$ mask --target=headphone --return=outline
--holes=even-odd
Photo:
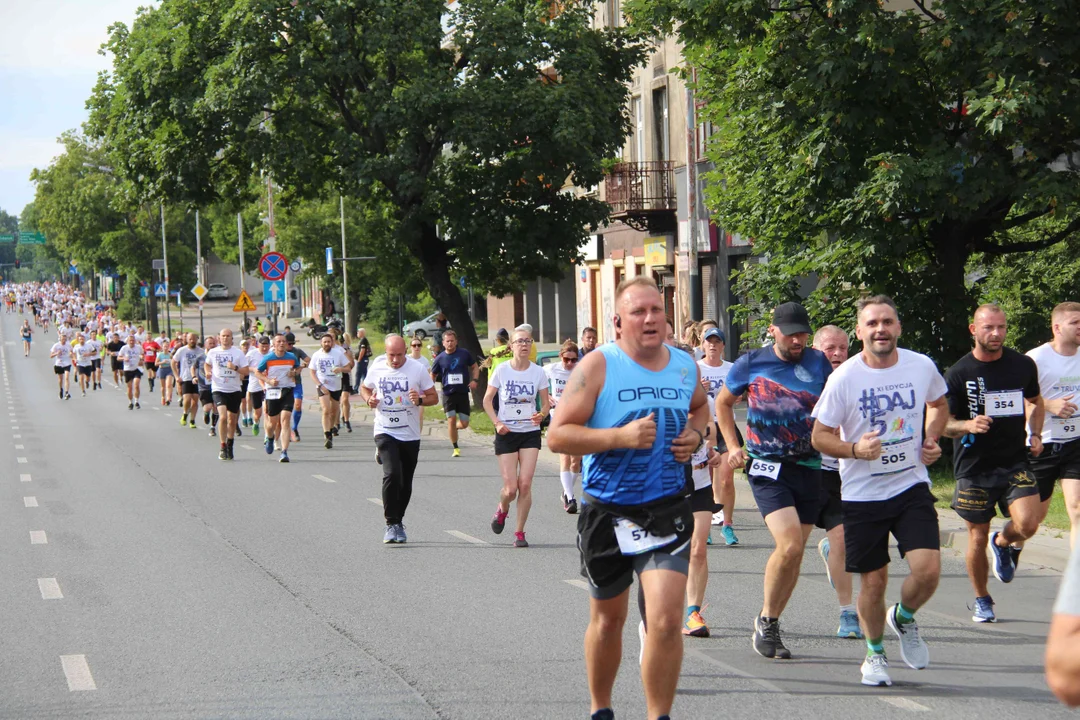
[[[617,329],[621,329],[621,318],[619,314],[615,314],[614,317],[614,327]]]

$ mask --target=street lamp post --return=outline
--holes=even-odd
[[[166,330],[167,336],[171,336],[171,317],[169,305],[170,295],[170,289],[169,274],[167,256],[164,209],[163,211],[163,202],[159,204],[160,212],[164,271],[164,281],[166,292],[165,300]]]

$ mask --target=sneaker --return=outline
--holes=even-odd
[[[330,429],[333,436],[338,436],[339,434],[339,426],[336,426]]]
[[[568,514],[577,514],[579,509],[578,506],[578,502],[574,497],[566,498],[564,495],[564,511]]]
[[[271,455],[274,450],[274,442],[272,438],[268,436],[265,440],[264,447],[266,454]]]
[[[180,424],[182,427],[186,425],[188,421],[187,416],[185,413],[181,418],[180,420]]]
[[[726,545],[731,546],[738,545],[739,541],[733,530],[732,526],[728,525],[724,525],[721,532]]]
[[[135,409],[141,409],[141,406],[139,402],[137,401],[134,403]]]
[[[210,432],[209,430],[208,436],[213,437],[217,435],[215,427],[211,427]]]
[[[287,451],[282,451],[278,463],[289,463],[290,461]]]
[[[228,455],[226,450],[223,446],[219,452],[218,459],[221,460],[226,460],[228,459]]]
[[[210,423],[210,413],[208,412],[204,412],[204,425],[209,425]]]
[[[754,619],[753,649],[760,655],[767,658],[790,659],[792,654],[783,644],[780,633],[778,620],[767,622],[759,616]]]
[[[684,624],[682,631],[683,634],[688,636],[704,638],[710,635],[709,630],[699,611],[694,611],[688,615]]]
[[[836,636],[840,638],[863,639],[863,635],[860,628],[859,623],[858,616],[856,612],[844,610],[840,614],[840,621]]]
[[[452,454],[452,458],[458,458],[461,456],[459,448],[453,448]]]
[[[638,629],[639,645],[639,666],[642,665],[645,646],[646,630],[644,620],[639,621]]]
[[[197,429],[197,426],[194,420],[190,420],[188,426],[191,429]]]
[[[397,542],[397,534],[395,525],[388,525],[385,532],[383,542],[385,544],[393,544]]]
[[[897,636],[900,642],[901,656],[905,663],[914,669],[923,669],[929,665],[929,653],[927,645],[920,637],[917,623],[913,621],[906,623],[900,623],[896,616],[899,607],[898,604],[893,606],[887,611],[886,620],[888,625]]]
[[[396,542],[400,544],[405,544],[407,541],[407,537],[404,525],[399,523],[394,526],[396,533]]]
[[[495,512],[491,521],[491,529],[496,534],[501,534],[504,528],[506,518],[508,514],[497,507]]]
[[[292,430],[291,433],[291,441],[294,442],[299,442],[300,440],[300,436],[298,431],[296,430]]]
[[[255,436],[259,436],[259,425],[254,423],[254,421],[253,421],[251,426],[252,430],[252,434]]]
[[[1013,561],[1013,553],[1010,547],[999,547],[995,541],[1001,533],[996,531],[990,536],[990,546],[994,554],[993,570],[995,577],[1000,581],[1007,584],[1011,582],[1014,577],[1015,567]]]
[[[526,548],[530,546],[526,539],[524,532],[515,532],[515,540],[513,544],[514,548]]]
[[[133,402],[129,402],[128,408],[129,410],[133,410],[134,406],[134,404]]]
[[[724,514],[723,510],[721,510],[712,514],[711,524],[715,526],[723,525],[724,521]]]
[[[830,549],[830,542],[828,537],[824,537],[818,544],[819,553],[825,564],[825,569],[827,577],[831,587],[835,590],[835,587],[829,566],[828,561]]]
[[[242,429],[240,425],[238,423],[236,430],[236,436],[241,438],[242,434]]]
[[[327,436],[324,443],[324,448],[328,449],[332,449],[333,445],[332,436]]]
[[[874,686],[891,686],[892,682],[888,672],[888,663],[885,655],[877,653],[869,653],[866,657],[861,667],[862,677],[861,683],[865,685]]]
[[[63,398],[64,394],[62,389],[60,390],[59,391],[59,399],[63,400]]]
[[[994,603],[990,596],[975,597],[974,607],[969,606],[969,609],[973,610],[972,620],[977,623],[992,623],[996,622],[996,616],[993,609]]]
[[[86,389],[82,390],[82,397],[86,397]]]
[[[352,433],[353,431],[350,420],[345,420],[344,422],[345,426],[346,424],[347,432]]]
[[[711,531],[710,531],[707,537],[707,545],[712,545],[713,543],[712,534],[711,536]]]
[[[64,398],[66,400],[71,398],[70,392],[66,392]]]

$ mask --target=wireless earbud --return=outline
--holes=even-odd
[[[620,315],[616,314],[614,317],[614,327],[617,329],[621,329],[621,319]]]

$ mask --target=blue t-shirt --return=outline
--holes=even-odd
[[[442,352],[432,361],[431,372],[442,384],[443,395],[452,395],[470,392],[468,386],[472,378],[470,368],[476,362],[469,351],[459,347],[452,353]]]
[[[728,390],[735,396],[746,394],[748,404],[746,450],[754,458],[782,461],[796,461],[811,467],[820,467],[820,455],[811,445],[813,422],[811,414],[833,368],[823,352],[805,347],[798,363],[786,362],[777,356],[772,346],[750,352],[736,360],[725,380]]]
[[[643,450],[619,449],[584,456],[583,491],[603,503],[623,505],[640,505],[685,492],[687,484],[687,465],[675,461],[670,445],[686,426],[691,399],[699,384],[697,366],[691,355],[673,348],[667,348],[670,360],[662,371],[648,370],[634,361],[613,342],[599,347],[594,351],[604,354],[607,366],[604,384],[597,398],[593,413],[586,426],[592,428],[618,428],[653,412],[657,431],[653,447]]]

